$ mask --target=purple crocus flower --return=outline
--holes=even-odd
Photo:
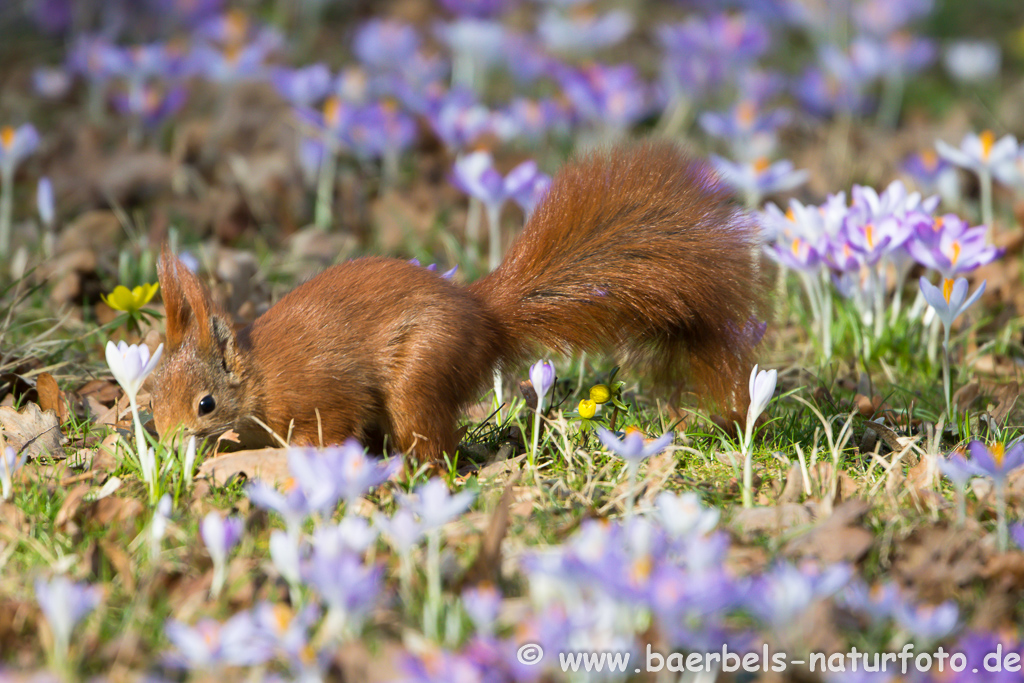
[[[953,601],[948,601],[935,606],[925,605],[912,606],[902,601],[896,603],[893,609],[893,615],[899,626],[912,636],[916,640],[931,643],[936,643],[950,635],[956,629],[959,613],[957,605]]]
[[[5,501],[10,499],[12,487],[12,478],[16,471],[22,467],[27,459],[27,451],[23,451],[19,458],[18,452],[13,447],[5,446],[0,454],[0,499]]]
[[[861,114],[868,110],[870,103],[865,93],[868,82],[868,74],[863,73],[850,56],[834,47],[830,46],[822,49],[819,61],[823,67],[809,67],[796,84],[794,93],[805,109],[815,116],[828,117],[840,112],[852,114]]]
[[[378,536],[379,529],[374,527],[364,518],[349,513],[336,525],[328,524],[317,528],[314,532],[312,544],[330,554],[339,554],[343,552],[350,552],[360,556],[375,542]]]
[[[16,128],[9,126],[0,127],[0,173],[7,177],[12,177],[19,164],[36,150],[41,140],[33,124],[27,123]]]
[[[902,603],[902,597],[898,585],[893,582],[879,583],[869,588],[863,580],[856,578],[849,583],[839,596],[839,602],[850,610],[867,616],[873,625],[879,625],[889,620],[897,607]]]
[[[123,69],[123,53],[104,36],[98,35],[89,36],[85,35],[78,37],[68,54],[67,65],[69,71],[82,76],[91,82],[103,84]]]
[[[642,432],[636,430],[630,431],[621,440],[608,430],[598,426],[597,431],[601,443],[612,453],[630,463],[638,463],[662,451],[671,444],[674,437],[672,432],[667,432],[649,443],[645,442]]]
[[[865,0],[851,7],[857,26],[868,33],[879,36],[888,36],[902,29],[910,23],[931,13],[934,7],[934,0],[902,0],[898,2],[892,2],[888,0]]]
[[[332,480],[326,479],[315,490],[305,491],[301,485],[296,485],[289,490],[287,494],[282,494],[266,483],[256,480],[245,489],[252,504],[260,508],[277,512],[284,520],[290,536],[294,539],[298,539],[302,523],[311,515],[323,509],[325,499],[336,495]]]
[[[402,463],[400,458],[383,461],[368,457],[363,446],[353,439],[349,439],[341,447],[332,447],[325,449],[321,457],[326,464],[335,488],[341,500],[352,503],[375,487],[388,480],[401,469]]]
[[[463,607],[475,627],[478,634],[489,636],[493,634],[500,611],[502,602],[502,595],[494,586],[488,583],[484,583],[466,590],[462,594],[462,601]]]
[[[811,242],[799,236],[788,237],[780,235],[776,241],[765,247],[768,255],[786,267],[796,271],[813,272],[819,269],[822,261],[821,254]]]
[[[401,21],[385,19],[370,19],[359,28],[353,40],[353,52],[364,66],[375,69],[401,69],[418,51],[420,44],[420,38],[414,27]]]
[[[113,101],[115,108],[122,113],[135,117],[148,127],[156,126],[170,116],[178,112],[184,104],[187,97],[187,91],[184,87],[179,85],[168,88],[162,88],[150,83],[142,83],[130,82],[128,92],[115,95]]]
[[[492,122],[491,111],[479,103],[470,93],[462,89],[453,89],[445,94],[431,106],[427,114],[427,118],[437,136],[452,150],[457,151],[465,149],[474,141],[490,129]]]
[[[986,285],[984,281],[976,291],[968,297],[968,283],[965,278],[945,279],[942,288],[932,285],[923,275],[919,281],[921,293],[936,312],[944,325],[947,344],[950,330],[954,321],[976,302],[984,292]]]
[[[630,63],[611,66],[593,64],[579,69],[561,69],[557,75],[565,94],[581,118],[594,124],[603,125],[614,131],[625,131],[650,113],[652,107],[650,89]]]
[[[549,7],[538,20],[537,33],[547,48],[553,51],[572,54],[591,53],[620,43],[632,30],[634,23],[632,15],[624,10],[615,10],[602,14],[565,12]]]
[[[503,176],[495,169],[493,158],[489,152],[479,151],[458,158],[453,166],[452,182],[462,191],[488,205],[500,206],[507,198]]]
[[[459,515],[470,507],[476,495],[473,491],[465,490],[455,494],[451,494],[446,483],[442,479],[432,478],[417,489],[415,493],[403,498],[403,508],[410,510],[419,517],[422,530],[428,532],[438,529]]]
[[[755,100],[749,98],[741,101],[727,112],[705,112],[700,115],[699,122],[702,128],[710,135],[727,141],[735,157],[743,159],[754,159],[770,155],[774,150],[777,138],[776,133],[777,129],[787,124],[791,118],[791,112],[785,109],[776,109],[766,113],[761,113]]]
[[[491,18],[499,16],[516,4],[517,0],[441,0],[441,5],[449,12],[456,16],[464,17]]]
[[[821,570],[806,565],[799,568],[789,563],[780,563],[754,581],[745,600],[747,608],[775,629],[787,629],[792,627],[815,601],[831,596],[847,584],[852,574],[851,568],[844,564],[837,564]]]
[[[905,159],[902,168],[915,182],[918,186],[930,191],[936,189],[939,185],[941,176],[951,170],[951,165],[934,151],[930,149],[926,149],[910,155]]]
[[[232,9],[224,13],[210,18],[197,27],[194,32],[195,37],[229,48],[239,48],[247,42],[265,54],[279,49],[284,43],[283,35],[277,30],[252,21],[244,10]]]
[[[662,67],[662,76],[666,87],[674,97],[689,100],[698,99],[733,82],[742,68],[756,60],[769,47],[769,34],[763,23],[743,14],[718,13],[706,18],[692,18],[682,24],[659,26],[658,37],[665,51]]]
[[[539,140],[551,129],[560,130],[567,130],[570,120],[570,113],[565,105],[553,99],[532,100],[524,98],[515,98],[504,111],[505,116],[513,127],[517,136],[522,136],[531,140]]]
[[[406,556],[418,542],[426,530],[422,524],[416,520],[414,513],[409,509],[401,508],[390,519],[379,515],[374,518],[374,523],[379,529],[392,548],[402,556]]]
[[[455,54],[457,63],[472,60],[473,69],[488,67],[500,61],[505,53],[506,28],[500,22],[482,18],[464,17],[447,23],[439,22],[434,25],[434,36]],[[461,85],[468,87],[472,86],[472,80],[467,78],[457,82]],[[458,72],[458,66],[454,67]]]
[[[732,189],[743,194],[749,207],[756,207],[764,195],[792,190],[806,182],[809,174],[807,170],[795,170],[792,162],[788,160],[781,160],[770,164],[767,159],[761,158],[748,162],[736,163],[712,154],[710,159],[721,180]]]
[[[553,385],[555,380],[555,370],[553,364],[549,361],[543,360],[537,362],[531,366],[529,373],[530,379],[538,396],[538,400],[541,402]]]
[[[58,658],[62,659],[66,657],[72,633],[76,625],[98,605],[102,596],[101,589],[84,583],[76,583],[64,576],[58,575],[48,581],[39,577],[35,583],[36,598],[53,635]]]
[[[167,664],[177,668],[199,670],[225,666],[251,666],[265,663],[274,657],[273,649],[267,647],[249,612],[242,612],[232,617],[222,624],[212,619],[202,619],[194,627],[173,619],[164,624],[164,634],[175,649],[165,654],[164,659]]]
[[[971,478],[977,475],[975,468],[969,464],[963,454],[959,451],[955,451],[943,458],[938,458],[937,463],[939,471],[951,481],[958,490],[963,490]]]
[[[241,537],[244,525],[242,520],[236,516],[222,517],[217,511],[212,511],[203,518],[200,527],[200,533],[212,560],[214,565],[214,577],[211,592],[214,596],[218,595],[226,578],[227,562],[228,556],[233,547],[237,544]]]
[[[379,600],[383,585],[383,568],[364,564],[360,558],[351,552],[332,553],[329,549],[321,546],[314,546],[312,555],[303,568],[303,577],[319,594],[328,607],[328,612],[325,630],[332,637],[358,634],[366,617]]]
[[[889,216],[877,221],[866,220],[863,213],[852,211],[848,216],[844,232],[851,245],[863,254],[864,259],[867,264],[873,266],[883,257],[900,248],[910,239],[913,229],[908,223],[893,216]]]
[[[308,681],[324,680],[327,666],[328,651],[315,652],[311,646],[311,630],[319,619],[321,611],[316,604],[308,604],[297,612],[285,603],[275,603],[261,602],[250,611],[255,641],[260,642],[269,651],[284,657],[289,663],[295,680]]]
[[[946,46],[943,55],[943,64],[949,74],[957,81],[970,84],[993,80],[999,75],[1001,64],[1001,48],[995,40],[955,40]]]
[[[71,87],[71,76],[66,69],[59,67],[38,67],[33,71],[32,78],[34,92],[44,98],[51,99],[60,99],[67,95]]]
[[[43,225],[48,228],[53,226],[56,212],[53,188],[49,177],[43,175],[38,182],[36,195],[37,209],[40,219]]]
[[[954,214],[948,214],[931,220],[922,220],[914,223],[914,239],[907,244],[907,248],[912,257],[926,267],[932,268],[941,273],[944,279],[950,280],[961,274],[968,273],[999,258],[1005,251],[988,244],[986,238],[987,227],[983,226],[970,228],[968,223]]]
[[[200,525],[200,534],[215,564],[227,562],[227,556],[242,537],[242,529],[244,525],[240,517],[222,517],[219,512],[209,512]]]
[[[378,158],[405,150],[414,142],[416,134],[416,124],[412,118],[389,103],[377,103],[355,109],[344,133],[344,139],[357,156],[365,159]]]
[[[935,145],[939,155],[951,163],[979,174],[987,172],[998,178],[1003,177],[1005,167],[1014,164],[1019,151],[1018,142],[1013,135],[1007,134],[997,140],[995,134],[990,130],[986,130],[979,134],[969,133],[963,138],[959,147],[955,147],[942,140],[937,140]]]
[[[1004,482],[1007,476],[1013,471],[1024,466],[1024,441],[1019,441],[1007,450],[1002,443],[996,443],[990,448],[980,441],[974,440],[969,443],[968,447],[971,457],[968,464],[978,476],[988,477],[999,483]]]
[[[321,63],[316,63],[305,67],[296,69],[278,68],[270,71],[270,80],[281,95],[292,104],[301,107],[310,107],[325,97],[332,85],[332,79],[330,71],[327,66]]]
[[[216,84],[227,85],[241,82],[257,80],[264,77],[266,60],[269,52],[267,47],[259,43],[251,43],[243,45],[230,45],[222,49],[206,44],[201,44],[194,47],[189,59],[190,67],[206,79]]]

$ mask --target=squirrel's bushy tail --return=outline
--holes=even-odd
[[[688,158],[672,143],[652,141],[576,157],[557,174],[547,195],[512,246],[498,269],[470,286],[503,323],[508,342],[506,362],[524,358],[538,343],[559,351],[610,351],[627,364],[640,365],[658,382],[673,383],[688,379],[697,395],[720,403],[745,398],[732,392],[745,383],[753,364],[752,351],[760,336],[756,331],[766,296],[759,267],[760,245],[756,223],[729,203],[727,195],[715,189],[712,173]]]

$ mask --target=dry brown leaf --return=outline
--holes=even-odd
[[[388,641],[376,643],[371,650],[364,641],[353,640],[336,649],[335,661],[341,672],[340,681],[360,681],[366,683],[380,683],[401,679],[402,672],[396,663],[401,662],[407,651],[399,644]]]
[[[130,557],[125,551],[121,545],[112,541],[108,538],[104,538],[99,541],[99,546],[103,554],[117,573],[123,583],[124,589],[129,593],[133,593],[136,587],[135,576],[135,571]]]
[[[31,459],[44,455],[55,458],[63,458],[62,436],[56,414],[52,412],[43,412],[37,403],[27,403],[20,411],[10,407],[0,407],[0,429],[7,444],[20,453],[24,450]]]
[[[871,505],[864,501],[851,499],[843,502],[834,508],[832,514],[807,533],[791,540],[782,551],[788,555],[816,558],[827,565],[839,562],[857,562],[868,552],[874,541],[873,535],[858,523],[869,510]]]
[[[115,522],[129,522],[134,523],[135,519],[143,513],[145,509],[142,503],[134,498],[125,498],[114,496],[107,496],[90,504],[87,514],[89,522],[101,528],[110,526]]]
[[[250,480],[258,479],[274,486],[285,486],[291,478],[287,462],[287,449],[279,448],[265,448],[254,450],[245,450],[221,455],[204,461],[199,470],[198,478],[209,479],[215,486],[222,486],[236,476],[243,476]]]
[[[731,519],[730,526],[735,529],[740,536],[746,540],[751,540],[760,534],[776,535],[795,528],[810,524],[814,516],[814,511],[810,506],[791,503],[786,503],[771,507],[756,507],[740,509]]]
[[[78,529],[74,522],[78,517],[79,511],[84,501],[84,497],[92,488],[89,484],[83,483],[70,490],[55,519],[55,526],[66,533],[73,533]]]
[[[63,424],[68,418],[68,413],[66,397],[51,374],[47,372],[42,372],[37,379],[37,390],[39,397],[38,402],[42,411],[53,411],[57,416],[60,423]]]
[[[6,526],[17,531],[28,531],[28,516],[18,506],[6,501],[0,501],[0,527]]]
[[[893,573],[905,584],[912,588],[922,601],[937,602],[954,597],[960,589],[980,576],[986,563],[986,554],[979,540],[987,534],[976,520],[968,518],[964,528],[940,525],[919,528],[894,546]]]

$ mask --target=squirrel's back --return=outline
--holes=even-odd
[[[730,401],[733,390],[744,385],[758,336],[749,331],[763,309],[765,291],[759,267],[758,227],[718,189],[712,171],[690,159],[672,143],[652,141],[579,155],[560,170],[546,196],[498,269],[470,287],[495,310],[511,342],[510,359],[523,357],[535,342],[561,351],[611,351],[633,365],[639,364],[663,384],[689,378],[693,390],[720,402]]]

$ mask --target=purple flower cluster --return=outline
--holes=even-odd
[[[939,197],[924,198],[918,193],[909,193],[901,181],[894,181],[880,194],[870,187],[854,186],[851,192],[852,201],[847,205],[845,193],[831,195],[821,206],[805,206],[793,198],[786,212],[770,203],[761,215],[766,237],[768,255],[786,267],[810,275],[827,272],[840,293],[855,300],[867,322],[883,313],[877,305],[885,294],[885,280],[889,267],[896,271],[898,293],[911,266],[916,263],[937,271],[947,280],[969,272],[998,258],[1002,251],[986,243],[984,226],[973,227],[954,214],[935,215]]]

